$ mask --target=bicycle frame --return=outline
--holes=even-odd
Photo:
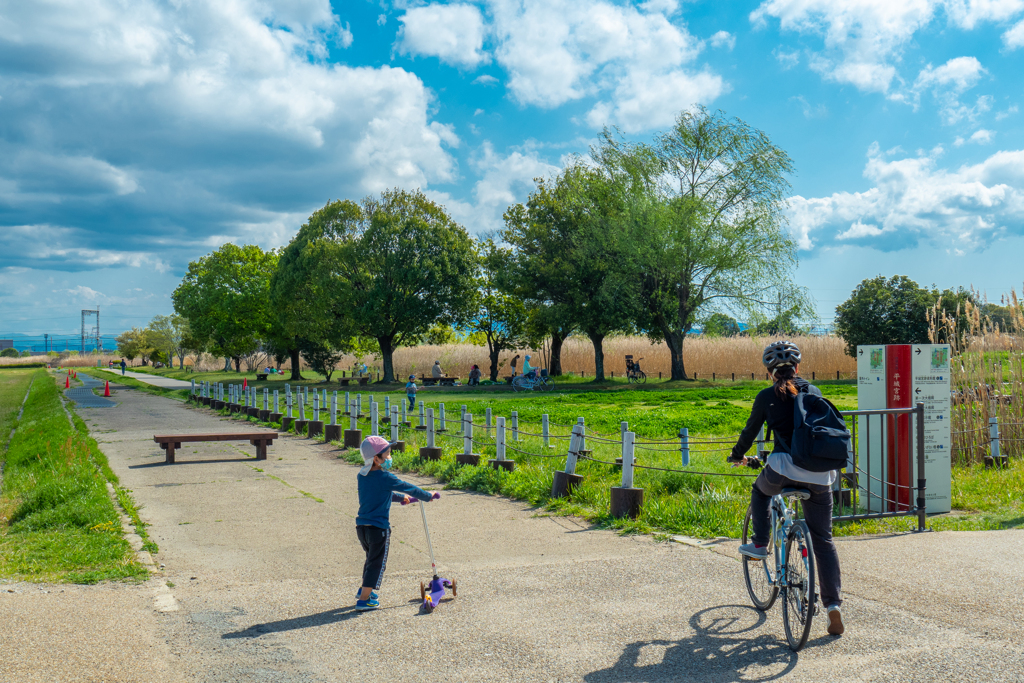
[[[774,555],[776,570],[776,581],[781,590],[788,587],[785,562],[786,544],[789,531],[793,524],[795,510],[787,504],[782,495],[777,495],[772,497],[771,508],[770,530],[774,538]]]

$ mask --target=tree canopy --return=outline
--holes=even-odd
[[[863,280],[856,288],[848,299],[836,308],[835,331],[846,343],[846,353],[855,358],[857,345],[880,344],[906,344],[929,343],[928,309],[935,303],[939,293],[919,287],[917,283],[905,276],[898,275],[888,278],[881,276]]]

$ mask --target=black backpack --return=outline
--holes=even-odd
[[[794,465],[813,472],[824,472],[841,469],[847,465],[852,434],[847,430],[843,417],[835,406],[822,396],[805,391],[799,391],[794,398],[794,428],[791,443],[788,450]]]

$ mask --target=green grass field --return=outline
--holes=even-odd
[[[143,579],[149,572],[136,561],[133,551],[124,538],[120,518],[107,491],[107,481],[114,485],[118,500],[144,537],[145,532],[129,493],[117,485],[117,479],[81,420],[72,414],[73,425],[61,405],[57,383],[45,370],[33,370],[11,379],[8,371],[0,373],[0,415],[6,434],[11,412],[15,415],[30,381],[31,387],[22,417],[9,446],[2,454],[5,466],[0,499],[0,576],[31,580],[91,583],[111,579]]]

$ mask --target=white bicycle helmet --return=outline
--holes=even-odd
[[[796,365],[800,363],[802,357],[799,348],[791,342],[783,340],[772,343],[766,347],[763,353],[762,361],[766,368],[771,371],[780,366],[787,365]]]

